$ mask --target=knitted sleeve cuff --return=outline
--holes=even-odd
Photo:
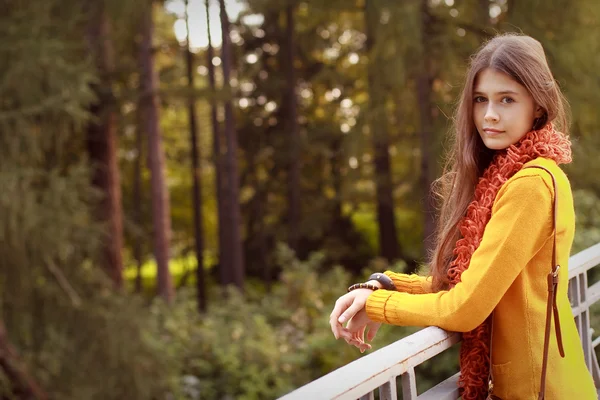
[[[386,306],[388,301],[394,292],[385,290],[376,290],[368,297],[365,309],[369,318],[373,321],[383,323],[390,323],[386,315]]]
[[[424,294],[432,292],[432,284],[431,277],[427,277],[414,274],[407,274],[397,273],[390,271],[385,271],[384,274],[391,278],[396,288],[400,292],[404,292],[412,294]]]

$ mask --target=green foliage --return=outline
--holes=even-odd
[[[342,341],[335,341],[327,320],[336,299],[344,293],[351,280],[349,274],[340,267],[327,268],[323,274],[323,254],[315,253],[306,261],[299,261],[289,249],[280,245],[277,259],[282,269],[281,280],[267,293],[257,285],[250,285],[247,293],[243,295],[233,289],[213,293],[210,308],[204,316],[197,316],[192,293],[180,290],[177,303],[172,309],[159,313],[173,340],[167,350],[177,353],[183,358],[182,381],[185,393],[197,393],[197,399],[215,399],[230,398],[250,400],[278,397],[359,357],[361,352]],[[402,337],[409,329],[383,326],[374,342],[376,349]]]
[[[93,99],[91,84],[97,80],[86,54],[84,11],[80,2],[37,1],[32,3],[12,4],[5,8],[0,18],[2,37],[0,48],[0,179],[0,318],[7,328],[8,338],[28,371],[51,399],[157,399],[169,390],[172,373],[178,370],[177,362],[162,351],[164,337],[139,299],[115,291],[96,263],[99,245],[108,239],[103,226],[94,223],[93,210],[103,194],[92,190],[90,173],[85,155],[85,129],[90,120],[88,109]],[[2,369],[0,387],[2,393],[11,393],[16,382],[7,378]]]
[[[572,254],[574,254],[600,242],[600,208],[597,196],[592,191],[582,189],[574,191],[574,199],[576,214],[576,232],[573,245]]]

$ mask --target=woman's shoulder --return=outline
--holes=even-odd
[[[540,157],[526,163],[521,170],[506,182],[505,186],[517,181],[523,184],[523,178],[532,178],[536,177],[539,179],[525,179],[531,186],[533,181],[540,182],[541,179],[552,195],[554,191],[553,176],[559,191],[568,190],[570,193],[570,184],[567,176],[565,173],[555,161],[548,158]]]
[[[559,192],[563,196],[572,194],[569,181],[565,173],[557,164],[554,160],[540,157],[533,160],[525,164],[523,168],[503,184],[496,199],[496,203],[502,197],[509,193],[520,198],[520,202],[526,199],[534,199],[547,198],[549,202],[554,196],[554,191],[553,176],[556,181],[556,186]],[[542,167],[546,169],[539,168],[537,167]]]

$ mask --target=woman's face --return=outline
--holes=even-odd
[[[519,141],[533,127],[535,118],[540,117],[543,113],[541,107],[537,107],[533,98],[526,88],[504,73],[490,68],[486,68],[480,72],[475,80],[473,98],[473,112],[474,124],[486,147],[493,150],[502,150]]]

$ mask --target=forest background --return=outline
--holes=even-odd
[[[386,269],[407,272],[424,271],[437,211],[430,184],[441,175],[452,115],[470,55],[488,38],[501,32],[524,32],[543,43],[550,64],[571,105],[574,163],[565,167],[573,187],[578,225],[573,254],[600,241],[599,129],[600,3],[592,0],[288,0],[128,0],[0,1],[0,280],[0,399],[274,399],[361,356],[357,350],[335,340],[327,325],[331,307],[349,284]],[[456,372],[455,350],[418,369],[421,390]],[[374,344],[377,349],[398,339],[417,328],[382,327]]]

